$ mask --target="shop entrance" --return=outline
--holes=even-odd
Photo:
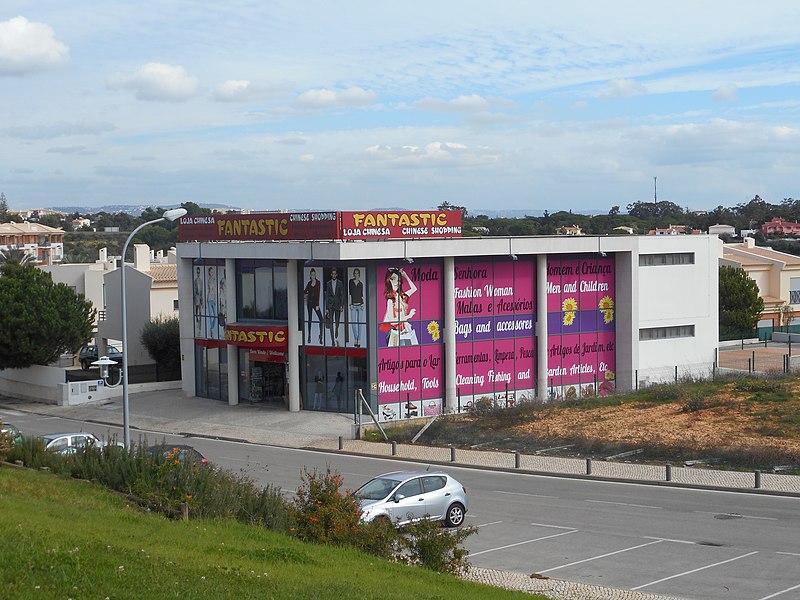
[[[249,397],[249,402],[261,402],[278,405],[285,406],[287,401],[286,394],[286,363],[263,361],[251,361],[249,371],[249,378],[250,382]]]

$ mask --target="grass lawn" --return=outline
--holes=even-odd
[[[134,599],[199,598],[318,599],[345,600],[358,599],[504,599],[519,598],[544,600],[543,596],[512,592],[460,580],[451,576],[392,563],[348,549],[305,544],[281,534],[232,522],[174,521],[127,504],[125,500],[92,483],[62,478],[49,473],[0,466],[0,597],[7,599]]]

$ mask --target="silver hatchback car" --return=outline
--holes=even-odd
[[[460,483],[444,472],[412,471],[398,471],[381,475],[370,480],[353,493],[359,499],[362,511],[361,520],[366,523],[379,519],[387,519],[398,526],[423,519],[442,521],[447,527],[458,527],[463,524],[468,507],[467,489]]]

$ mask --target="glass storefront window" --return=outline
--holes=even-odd
[[[261,260],[237,260],[237,313],[241,320],[286,320],[288,316],[288,302],[286,266],[284,261]]]

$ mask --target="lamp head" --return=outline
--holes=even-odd
[[[174,221],[179,218],[187,214],[188,211],[184,208],[177,208],[175,209],[171,209],[164,212],[162,216],[165,219],[169,221]]]

